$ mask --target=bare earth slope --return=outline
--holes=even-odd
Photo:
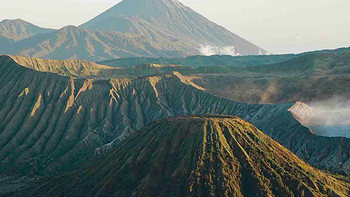
[[[70,174],[55,178],[38,187],[35,192],[29,194],[35,196],[238,196],[252,197],[261,196],[303,196],[307,197],[316,196],[348,196],[350,192],[350,184],[342,178],[323,172],[308,165],[291,152],[264,134],[251,124],[236,117],[211,115],[207,116],[177,117],[156,121],[146,126],[134,135],[122,142],[119,147],[103,157],[92,162],[86,166]]]
[[[48,174],[71,169],[96,153],[101,153],[117,146],[119,142],[152,121],[162,118],[172,116],[202,114],[218,114],[235,115],[254,124],[260,129],[291,150],[303,159],[315,166],[335,171],[347,170],[350,164],[349,155],[350,146],[349,139],[339,138],[326,138],[315,136],[298,122],[288,110],[293,104],[275,105],[251,105],[217,97],[202,91],[200,87],[193,83],[186,77],[178,73],[138,78],[107,79],[103,80],[95,79],[75,79],[51,73],[39,72],[20,65],[9,56],[1,56],[0,61],[0,160],[2,165],[0,169],[7,171],[7,167],[26,172],[37,174]]]

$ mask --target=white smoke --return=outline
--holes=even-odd
[[[308,104],[309,106],[317,108],[328,111],[345,111],[350,110],[350,99],[348,98],[343,97],[339,96],[333,96],[332,98],[326,99],[322,101],[313,101]]]
[[[218,47],[207,45],[201,45],[201,46],[199,50],[201,54],[206,56],[219,55],[225,55],[238,56],[240,55],[238,52],[237,54],[234,46]]]
[[[350,138],[350,99],[337,96],[322,101],[318,101],[309,103],[309,106],[315,109],[315,113],[312,118],[310,127],[319,135],[331,137],[346,137]]]

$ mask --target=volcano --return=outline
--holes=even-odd
[[[41,185],[30,195],[63,196],[349,196],[349,183],[340,176],[332,175],[311,167],[291,152],[264,134],[251,124],[239,118],[231,116],[206,115],[204,116],[174,117],[156,121],[146,126],[138,132],[122,142],[118,148],[73,173],[55,178]]]
[[[124,0],[118,4],[89,21],[80,26],[87,29],[112,32],[135,33],[154,38],[156,39],[160,34],[173,36],[177,40],[184,40],[193,44],[200,48],[201,46],[222,47],[234,47],[235,53],[242,55],[254,55],[265,54],[266,51],[256,46],[248,41],[233,33],[223,27],[218,25],[176,0]]]

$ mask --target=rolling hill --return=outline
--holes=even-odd
[[[52,179],[36,188],[33,193],[26,193],[35,196],[243,196],[247,197],[252,196],[348,196],[350,192],[349,180],[339,176],[332,175],[311,167],[295,155],[260,131],[254,126],[240,118],[228,116],[209,115],[209,116],[174,117],[156,121],[148,125],[127,139],[120,143],[119,147],[113,150],[102,157],[93,161],[75,172]]]
[[[100,64],[108,65],[114,67],[129,67],[142,64],[152,64],[173,65],[177,65],[198,67],[202,67],[209,66],[207,67],[222,66],[250,66],[265,65],[284,62],[293,59],[298,55],[292,54],[285,54],[283,55],[270,55],[248,56],[234,56],[224,55],[202,56],[194,56],[183,58],[147,58],[143,57],[131,58],[122,58],[111,60],[99,61]]]
[[[331,50],[325,50],[313,51],[297,54],[291,54],[269,55],[257,55],[237,56],[223,55],[201,56],[202,55],[188,57],[184,58],[148,58],[144,57],[132,58],[123,58],[111,60],[100,61],[99,63],[106,65],[118,67],[129,67],[142,64],[152,64],[173,65],[177,65],[199,67],[203,67],[207,66],[211,67],[218,66],[234,66],[241,67],[250,66],[275,65],[286,62],[295,58],[303,56],[316,56],[324,54],[329,54],[340,55],[345,53],[349,53],[350,48],[348,47]]]
[[[95,78],[89,79],[76,77],[62,76],[55,73],[40,72],[36,69],[49,71],[51,63],[73,71],[78,67],[71,62],[64,63],[55,61],[38,61],[40,66],[33,66],[37,60],[31,59],[16,61],[9,56],[0,56],[0,159],[2,172],[19,171],[25,173],[47,175],[70,170],[78,166],[87,159],[116,147],[122,141],[145,125],[155,120],[171,116],[176,116],[202,114],[219,114],[234,115],[252,123],[274,139],[314,166],[338,172],[348,171],[350,163],[349,151],[350,147],[349,139],[343,138],[326,138],[313,135],[310,131],[299,123],[288,110],[294,104],[267,105],[257,104],[248,104],[217,97],[203,91],[203,88],[192,82],[192,78],[187,77],[175,72],[171,74],[156,75],[137,78]],[[90,64],[92,72],[101,69],[100,65]],[[23,67],[20,62],[26,62]]]
[[[206,89],[209,92],[218,96],[227,98],[238,101],[252,103],[290,103],[300,101],[308,103],[336,97],[343,97],[347,98],[350,92],[349,86],[350,76],[350,48],[341,48],[334,50],[315,51],[301,54],[256,56],[245,56],[241,57],[223,56],[213,56],[207,57],[201,56],[197,56],[185,58],[173,58],[169,59],[165,58],[126,58],[99,62],[102,64],[113,66],[126,67],[127,72],[124,70],[120,70],[123,76],[142,76],[146,74],[159,74],[177,71],[183,74],[194,78],[194,82]],[[162,64],[162,67],[140,70],[140,65]]]
[[[209,90],[213,94],[240,101],[252,103],[280,103],[295,102],[299,101],[307,103],[326,100],[336,97],[342,97],[347,98],[350,92],[349,84],[350,80],[350,48],[346,48],[330,51],[318,52],[302,54],[292,59],[282,62],[268,65],[234,68],[230,67],[212,68],[207,68],[206,74],[194,82]]]

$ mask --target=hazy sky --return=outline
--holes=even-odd
[[[181,2],[215,22],[226,27],[233,32],[273,53],[299,52],[317,49],[350,46],[350,0],[180,0]],[[21,18],[28,21],[43,27],[59,28],[69,24],[76,25],[83,23],[117,3],[121,0],[0,0],[0,20],[8,18],[12,19]]]

